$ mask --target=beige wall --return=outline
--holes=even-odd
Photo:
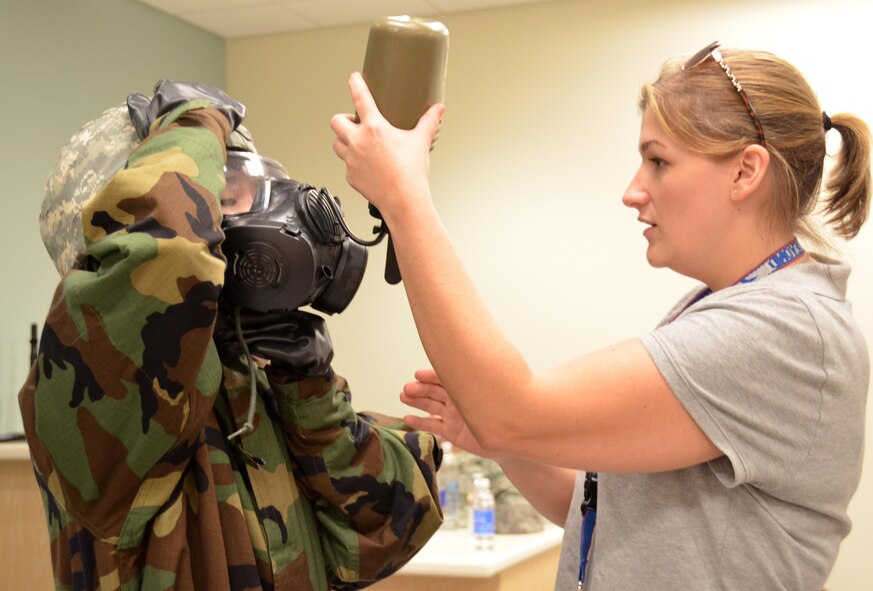
[[[636,148],[639,120],[634,103],[639,84],[652,78],[665,57],[691,53],[716,38],[728,45],[770,50],[792,61],[806,74],[828,112],[854,111],[873,123],[873,77],[865,63],[873,2],[825,1],[717,2],[598,2],[564,1],[443,17],[451,35],[446,101],[448,109],[432,160],[432,184],[435,202],[494,315],[534,365],[548,365],[620,339],[636,337],[648,330],[691,283],[667,271],[649,269],[636,213],[623,207],[619,199],[638,162]],[[342,164],[333,156],[328,121],[332,114],[351,109],[346,86],[347,75],[362,65],[368,27],[356,26],[315,32],[233,40],[227,43],[227,79],[230,92],[249,105],[248,123],[262,152],[282,160],[293,177],[330,188],[342,197],[352,228],[368,236],[372,225],[363,200],[345,185]],[[337,352],[335,367],[350,380],[358,407],[403,414],[397,395],[401,387],[427,361],[417,340],[402,288],[383,282],[384,245],[371,250],[370,270],[351,308],[329,321]],[[861,591],[873,588],[869,549],[873,544],[873,458],[868,442],[866,471],[850,511],[856,527],[845,543],[828,588],[840,591]],[[867,336],[873,339],[873,228],[868,228],[846,248],[856,267],[850,293]]]

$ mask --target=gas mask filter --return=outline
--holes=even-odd
[[[345,224],[339,200],[324,188],[317,190],[313,186],[290,179],[279,162],[250,152],[228,151],[226,170],[226,185],[221,197],[224,220],[222,225],[225,235],[222,251],[227,259],[225,283],[221,298],[231,305],[263,312],[293,310],[306,305],[328,314],[341,313],[352,300],[361,283],[367,263],[367,244],[357,240]]]

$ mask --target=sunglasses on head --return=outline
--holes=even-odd
[[[689,70],[706,63],[709,58],[712,58],[715,63],[721,68],[735,89],[746,108],[756,128],[758,137],[758,143],[763,146],[765,145],[764,133],[762,125],[750,100],[742,85],[733,74],[729,67],[725,62],[718,48],[721,44],[716,40],[692,56],[683,66],[682,70]]]

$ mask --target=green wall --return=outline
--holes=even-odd
[[[225,75],[225,40],[133,0],[0,0],[0,177],[3,212],[0,218],[0,407],[0,433],[20,430],[16,393],[25,379],[29,362],[30,323],[44,319],[58,276],[42,245],[38,229],[38,216],[46,175],[55,162],[59,149],[83,123],[99,115],[105,108],[122,102],[131,91],[149,93],[155,81],[162,78],[195,80],[224,87]]]

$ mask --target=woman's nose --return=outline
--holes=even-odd
[[[648,194],[642,187],[637,176],[635,176],[625,191],[622,200],[623,204],[628,207],[635,208],[641,208],[648,200]]]

